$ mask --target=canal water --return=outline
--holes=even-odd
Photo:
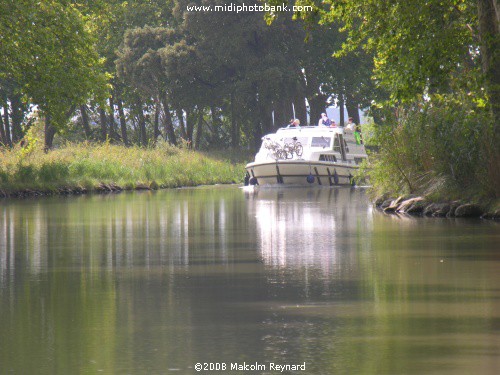
[[[150,192],[0,201],[0,374],[273,374],[277,373],[320,374],[498,374],[500,367],[500,224],[489,221],[387,216],[373,209],[363,188],[268,189],[256,192],[225,186]]]

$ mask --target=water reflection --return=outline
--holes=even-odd
[[[171,372],[192,374],[195,362],[250,362],[307,363],[307,374],[415,374],[428,373],[451,374],[495,374],[500,356],[500,305],[499,226],[493,223],[437,219],[401,220],[373,211],[362,189],[327,188],[243,191],[237,188],[220,187],[99,196],[10,201],[1,201],[0,220],[0,373],[29,374],[79,373],[142,374]]]
[[[65,257],[65,267],[84,267],[106,269],[126,267],[160,265],[188,265],[197,259],[197,251],[202,248],[218,262],[227,262],[228,253],[227,248],[235,223],[244,224],[248,219],[244,212],[236,208],[232,200],[211,198],[208,191],[203,205],[192,199],[193,191],[183,190],[167,195],[159,201],[152,193],[68,198],[50,198],[43,200],[8,202],[2,206],[0,218],[0,279],[2,283],[15,273],[15,265],[26,267],[30,274],[35,275],[61,263],[61,257]],[[225,219],[229,214],[231,221]]]
[[[249,194],[250,198],[249,212],[255,215],[257,224],[260,249],[264,263],[269,266],[294,268],[309,267],[319,268],[327,274],[331,273],[339,263],[346,250],[352,243],[352,237],[358,236],[370,230],[371,224],[371,206],[364,204],[366,199],[362,190],[343,188],[334,189],[326,188],[292,188],[288,189],[263,189]]]

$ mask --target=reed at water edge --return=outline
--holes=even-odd
[[[488,212],[493,212],[500,218],[500,143],[496,140],[494,122],[491,113],[470,100],[456,100],[455,96],[438,98],[425,106],[414,106],[407,109],[398,111],[398,116],[388,116],[386,122],[378,125],[368,124],[363,127],[364,139],[371,145],[373,150],[360,170],[360,175],[368,177],[372,197],[395,197],[413,195],[424,197],[427,201],[437,203],[458,202],[479,204]]]

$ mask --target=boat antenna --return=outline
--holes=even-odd
[[[292,102],[293,117],[295,120],[296,117],[294,103]]]

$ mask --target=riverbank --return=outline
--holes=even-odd
[[[500,216],[500,152],[499,143],[496,139],[494,128],[495,121],[488,109],[477,102],[463,97],[458,92],[447,96],[433,96],[432,101],[423,106],[417,105],[403,106],[395,113],[387,112],[384,122],[378,125],[368,124],[363,127],[364,140],[371,145],[378,146],[376,150],[370,153],[366,163],[362,166],[361,173],[372,184],[371,194],[373,199],[378,196],[375,205],[385,212],[444,217],[479,217],[492,218]]]
[[[492,201],[485,203],[474,203],[457,200],[453,201],[439,201],[441,202],[432,201],[425,197],[414,195],[410,195],[395,197],[389,197],[385,195],[376,199],[374,203],[377,209],[389,214],[402,214],[433,217],[462,218],[468,217],[485,219],[500,220],[500,201]]]
[[[81,143],[71,144],[46,153],[42,149],[17,147],[11,150],[0,151],[0,197],[21,197],[64,194],[80,194],[94,192],[108,192],[126,190],[141,190],[217,184],[240,183],[243,177],[244,166],[242,154],[203,153],[184,148],[174,147],[166,143],[160,143],[153,148],[125,147],[106,143],[100,144]]]

